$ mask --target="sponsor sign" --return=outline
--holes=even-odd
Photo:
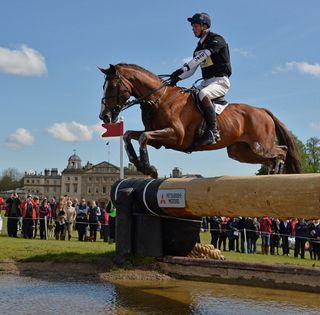
[[[158,206],[162,208],[184,208],[185,206],[185,189],[159,189],[157,193],[157,198]]]

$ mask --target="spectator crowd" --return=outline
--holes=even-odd
[[[72,200],[69,196],[63,196],[57,202],[54,198],[49,201],[46,197],[41,200],[37,196],[27,195],[21,200],[17,193],[13,193],[8,199],[4,201],[7,220],[7,231],[9,237],[17,237],[19,229],[24,238],[30,239],[37,238],[38,232],[41,240],[53,237],[57,240],[71,240],[73,230],[77,231],[79,241],[97,241],[97,232],[100,232],[100,237],[103,241],[111,243],[115,242],[115,229],[116,209],[111,200],[107,204],[103,203],[98,204],[95,200],[87,201],[82,197],[80,201],[76,199]],[[218,250],[252,254],[258,253],[257,243],[261,244],[261,255],[281,255],[289,256],[292,247],[294,257],[305,258],[305,252],[308,251],[311,259],[320,260],[320,219],[306,221],[302,218],[297,219],[289,218],[283,221],[277,218],[263,217],[262,218],[213,216],[203,218],[202,225],[202,231],[211,231],[211,244]]]
[[[289,218],[285,220],[280,220],[277,218],[264,217],[260,218],[242,217],[238,217],[232,218],[220,216],[216,216],[203,218],[202,225],[202,231],[209,230],[211,234],[211,244],[220,250],[227,251],[252,254],[257,253],[257,242],[260,237],[261,241],[261,254],[281,255],[289,256],[291,247],[294,251],[294,257],[300,257],[304,260],[306,249],[309,253],[311,259],[320,260],[320,219],[306,221],[302,218],[296,219]]]
[[[57,201],[53,198],[49,201],[46,197],[41,200],[37,196],[27,195],[21,200],[17,193],[13,193],[5,202],[5,217],[7,217],[7,231],[9,237],[17,237],[20,229],[23,237],[27,239],[37,238],[38,232],[41,240],[47,239],[51,236],[58,240],[71,240],[73,230],[78,231],[78,241],[97,241],[97,232],[100,232],[100,237],[106,242],[113,243],[115,239],[115,225],[116,209],[110,200],[107,204],[103,203],[99,204],[94,200],[87,202],[83,197],[79,203],[77,199],[72,200],[69,196],[63,196]]]

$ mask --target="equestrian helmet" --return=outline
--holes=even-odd
[[[197,13],[190,17],[186,19],[192,24],[206,24],[210,29],[211,23],[211,19],[209,15],[207,13],[203,12],[201,13]]]

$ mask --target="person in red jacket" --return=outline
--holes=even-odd
[[[33,229],[37,215],[36,210],[38,206],[36,202],[33,200],[31,195],[28,195],[26,200],[23,201],[21,206],[22,210],[23,226],[23,230],[22,228],[24,238],[32,239],[33,235]]]
[[[272,222],[270,218],[268,217],[263,217],[260,221],[260,228],[262,244],[262,254],[266,254],[267,255],[269,254],[270,240],[270,235],[272,231]]]

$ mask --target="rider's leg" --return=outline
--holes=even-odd
[[[215,107],[208,96],[205,96],[202,100],[202,108],[204,112],[205,116],[205,119],[207,123],[207,129],[204,135],[204,137],[202,143],[206,145],[213,144],[220,140],[220,136],[219,132],[217,128],[216,118]]]
[[[218,78],[213,78],[202,81],[201,85],[198,87],[201,89],[199,93],[199,98],[201,102],[208,128],[204,136],[203,144],[207,145],[209,144],[213,144],[220,140],[220,135],[217,129],[215,108],[210,99],[215,99],[224,96],[228,91],[230,87],[230,80],[226,77],[216,77]]]

